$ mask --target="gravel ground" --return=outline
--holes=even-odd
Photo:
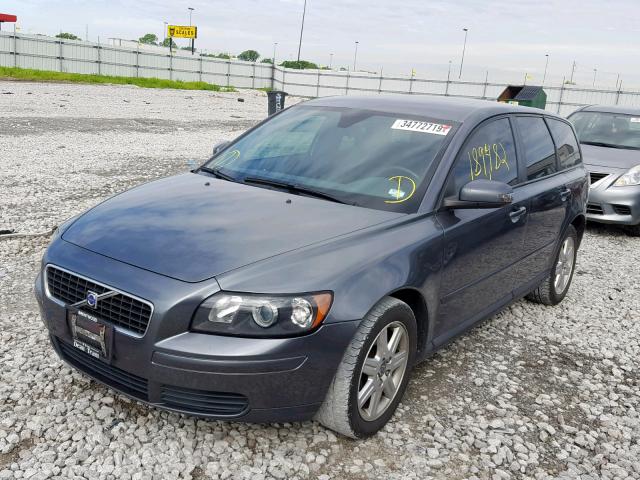
[[[640,374],[635,364],[640,356],[640,276],[637,261],[640,242],[615,228],[589,227],[580,252],[576,275],[568,296],[560,306],[552,308],[521,301],[484,323],[416,368],[406,396],[392,422],[379,435],[364,441],[343,440],[316,423],[256,425],[205,421],[152,409],[127,399],[65,367],[49,347],[31,288],[48,235],[0,240],[0,478],[193,479],[242,478],[393,479],[640,478]],[[265,116],[266,98],[261,92],[222,93],[148,90],[128,87],[0,82],[0,146],[0,228],[23,233],[40,233],[111,195],[141,182],[187,170],[189,160],[204,161],[214,143],[237,134]]]

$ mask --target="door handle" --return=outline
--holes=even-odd
[[[512,222],[514,223],[518,222],[521,217],[525,214],[527,210],[526,207],[522,206],[519,208],[509,213],[509,217],[510,217]]]
[[[563,202],[565,201],[571,196],[572,192],[569,188],[566,189],[560,192],[560,197]]]

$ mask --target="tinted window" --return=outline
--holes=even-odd
[[[345,108],[296,106],[279,114],[227,147],[207,164],[239,180],[251,177],[304,187],[330,195],[342,201],[372,208],[411,213],[417,209],[431,174],[430,168],[453,126],[453,122],[439,121],[404,114]]]
[[[525,153],[527,180],[538,179],[556,172],[555,148],[552,139],[544,121],[541,117],[516,117],[518,128],[523,141],[523,145]]]
[[[503,118],[483,125],[474,132],[458,155],[454,168],[453,177],[447,188],[447,196],[458,195],[461,188],[470,181],[481,178],[500,181],[513,185],[517,183],[518,172],[513,134],[508,119]]]
[[[557,148],[557,154],[560,171],[561,170],[569,168],[581,163],[580,153],[577,140],[571,127],[567,124],[558,120],[548,119],[548,125],[551,132]]]

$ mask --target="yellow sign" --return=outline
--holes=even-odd
[[[189,26],[167,25],[168,37],[183,38],[197,38],[197,26]]]

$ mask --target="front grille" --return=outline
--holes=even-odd
[[[63,358],[78,369],[106,384],[143,401],[148,401],[148,387],[146,379],[124,371],[116,367],[107,364],[78,349],[56,339]]]
[[[95,314],[105,321],[122,328],[133,331],[138,334],[145,334],[152,310],[150,305],[127,295],[119,293],[117,295],[99,300],[97,308],[81,307],[81,309]],[[47,266],[47,282],[50,295],[67,304],[73,304],[86,299],[88,290],[94,292],[99,295],[112,290],[109,288],[52,266]]]
[[[587,206],[587,213],[589,214],[598,215],[602,215],[605,213],[604,212],[601,205],[595,204],[590,202]]]
[[[623,205],[612,205],[613,208],[616,214],[621,215],[631,215],[631,209],[629,206]]]
[[[609,175],[608,173],[592,172],[589,173],[590,177],[590,182],[591,184],[595,183]]]
[[[248,399],[243,395],[231,393],[224,393],[190,389],[173,386],[163,385],[161,391],[161,399],[166,407],[187,411],[193,413],[197,413],[209,415],[228,416],[233,416],[240,415],[248,409]]]

